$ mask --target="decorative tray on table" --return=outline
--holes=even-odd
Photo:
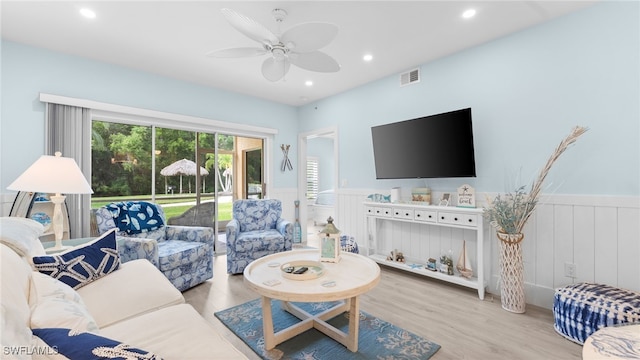
[[[295,280],[305,280],[316,279],[324,274],[324,267],[322,263],[317,261],[307,260],[302,260],[298,261],[291,261],[284,264],[280,267],[282,276],[288,279]]]

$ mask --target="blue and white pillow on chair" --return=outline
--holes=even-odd
[[[154,204],[142,201],[129,201],[123,202],[112,203],[106,206],[113,216],[114,222],[120,231],[123,231],[130,235],[156,230],[165,225],[162,216],[159,211],[158,207]]]

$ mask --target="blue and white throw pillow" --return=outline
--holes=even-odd
[[[115,223],[119,230],[130,234],[134,234],[156,230],[164,225],[164,221],[157,207],[157,205],[142,201],[129,201],[127,202],[120,202],[112,203],[106,206],[111,213]]]
[[[57,255],[47,256],[39,256],[33,257],[33,263],[35,268],[40,272],[59,280],[75,289],[82,287],[118,269],[120,262],[120,258],[117,250],[116,235],[115,229],[112,229],[93,241],[79,248],[75,248]]]
[[[85,360],[100,359],[114,359],[133,360],[135,359],[154,360],[162,359],[155,354],[119,342],[114,340],[90,333],[84,332],[79,333],[69,329],[61,328],[42,328],[32,330],[33,334],[41,339],[48,345],[59,353],[70,359],[81,359]]]
[[[162,217],[158,211],[157,206],[147,202],[135,201],[127,203],[129,222],[129,226],[127,230],[127,234],[133,234],[155,230],[159,229],[164,223]]]

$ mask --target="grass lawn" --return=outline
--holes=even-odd
[[[195,201],[195,197],[191,196],[184,196],[180,197],[176,196],[168,197],[163,197],[157,196],[155,202],[163,207],[167,219],[180,215],[193,206],[192,204],[173,206],[162,206],[169,204]],[[131,200],[134,197],[128,196],[123,196],[121,197],[96,197],[92,198],[91,205],[92,209],[96,209],[106,205],[112,202]],[[218,211],[219,215],[218,220],[223,221],[231,220],[231,214],[232,202],[220,202],[218,205]],[[134,200],[151,201],[151,196],[136,196]],[[202,197],[201,200],[209,200],[214,198],[212,195],[207,197]]]

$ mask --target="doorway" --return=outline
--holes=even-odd
[[[247,150],[243,150],[243,170],[244,174],[243,178],[244,184],[244,198],[249,199],[263,199],[263,163],[262,148],[261,148]]]
[[[338,134],[336,126],[299,134],[299,152],[298,157],[300,163],[298,177],[298,198],[300,202],[300,220],[303,237],[303,242],[311,246],[316,246],[318,230],[325,224],[328,216],[338,218],[337,192],[339,175],[338,152]]]

